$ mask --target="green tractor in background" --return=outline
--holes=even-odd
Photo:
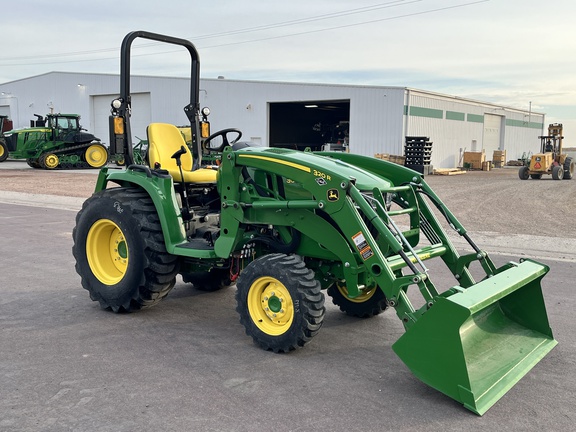
[[[31,122],[31,127],[6,131],[0,143],[0,162],[8,158],[17,159],[26,159],[28,165],[34,168],[57,169],[102,168],[108,161],[108,149],[93,135],[84,131],[79,122],[81,116],[74,114],[59,114],[48,114],[45,118],[36,114],[37,120]]]
[[[8,147],[4,137],[4,132],[12,130],[13,125],[12,121],[8,117],[4,115],[0,115],[0,162],[1,162],[7,159],[9,154]]]
[[[457,219],[430,188],[421,174],[391,162],[344,152],[315,152],[259,147],[238,141],[240,130],[228,128],[209,135],[199,103],[199,56],[192,42],[171,37],[141,31],[129,33],[122,42],[120,95],[113,100],[110,121],[110,153],[124,155],[126,168],[102,168],[96,182],[95,193],[85,201],[76,218],[72,250],[82,285],[103,309],[127,313],[159,304],[181,278],[208,292],[236,284],[236,309],[245,331],[262,349],[285,353],[308,344],[321,329],[325,316],[325,291],[342,311],[356,317],[372,317],[393,308],[406,331],[391,347],[417,377],[481,416],[557,344],[549,325],[540,282],[550,268],[529,258],[497,267],[485,251],[480,250]],[[131,141],[130,46],[137,37],[183,46],[191,56],[191,102],[183,109],[191,124],[192,151],[175,125],[154,122],[148,126],[148,165],[135,163]],[[433,260],[454,276],[450,286],[440,290],[428,262]],[[473,252],[461,255],[451,242],[448,229],[465,239]],[[205,151],[220,155],[217,166],[201,163]],[[363,353],[349,367],[361,370]]]

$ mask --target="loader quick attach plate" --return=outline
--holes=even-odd
[[[482,415],[551,350],[557,343],[553,338],[546,313],[540,282],[549,269],[545,266],[533,261],[526,260],[520,264],[509,265],[498,270],[497,274],[468,288],[447,296],[438,298],[432,307],[393,345],[393,349],[415,375],[424,382],[456,400],[475,413]]]

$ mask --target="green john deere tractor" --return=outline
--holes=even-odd
[[[9,157],[13,159],[25,159],[32,168],[57,169],[100,168],[108,162],[108,150],[94,135],[84,132],[79,123],[80,116],[75,114],[59,114],[48,114],[45,118],[36,114],[37,120],[28,128],[17,129],[9,131],[4,134],[0,156],[0,162]],[[2,155],[6,156],[3,160]]]
[[[4,137],[4,132],[8,131],[12,129],[12,121],[8,117],[4,115],[0,115],[0,162],[5,161],[8,157],[9,153],[8,148],[6,141]]]
[[[174,287],[177,275],[201,289],[210,291],[236,284],[237,311],[247,334],[263,349],[285,353],[307,344],[320,331],[325,317],[324,290],[346,314],[369,318],[391,307],[407,330],[391,347],[417,377],[481,416],[556,345],[550,328],[540,285],[549,268],[529,258],[496,267],[486,252],[479,249],[465,229],[416,171],[382,160],[341,152],[312,152],[273,148],[258,148],[229,140],[240,132],[232,128],[209,135],[203,127],[199,103],[199,59],[195,47],[187,40],[139,31],[128,34],[122,43],[120,96],[111,103],[111,152],[125,154],[126,168],[101,169],[93,196],[86,200],[75,221],[73,253],[82,285],[102,308],[127,313],[158,304]],[[192,125],[192,152],[175,125],[154,122],[148,126],[148,165],[134,164],[130,130],[130,46],[137,37],[183,46],[191,56],[191,102],[184,109]],[[455,278],[451,286],[442,290],[434,282],[428,259],[443,263]],[[472,247],[473,252],[460,255],[451,242],[443,220]],[[201,164],[204,151],[221,154],[218,168]]]

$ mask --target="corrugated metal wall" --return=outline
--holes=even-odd
[[[547,135],[547,124],[545,124],[545,116],[540,114],[521,112],[507,112],[505,121],[506,125],[504,139],[504,147],[507,151],[507,160],[520,158],[525,151],[538,152],[540,148],[540,141],[537,136]]]
[[[415,90],[407,89],[404,110],[405,114],[404,118],[405,136],[428,136],[433,143],[432,165],[436,167],[452,167],[461,166],[462,151],[481,151],[484,147],[487,151],[486,160],[492,160],[492,151],[498,144],[494,144],[495,136],[486,136],[490,133],[500,134],[498,148],[507,150],[507,159],[516,159],[522,156],[523,152],[539,150],[538,136],[542,134],[544,119],[544,115],[540,113],[533,113],[502,106]],[[492,118],[501,117],[501,126],[498,132],[493,126],[486,132],[485,125],[485,116]]]
[[[377,153],[403,154],[404,136],[428,136],[433,141],[432,164],[437,167],[458,167],[462,150],[481,150],[483,142],[484,114],[502,115],[504,126],[501,131],[501,143],[508,152],[508,159],[519,158],[524,151],[536,151],[539,146],[538,136],[543,132],[544,115],[496,105],[418,90],[399,87],[379,87],[238,81],[222,79],[202,79],[200,85],[200,104],[211,108],[212,114],[210,118],[212,131],[233,127],[241,129],[245,138],[268,146],[269,104],[274,102],[350,101],[350,152],[371,156]],[[109,112],[101,103],[94,105],[95,98],[117,94],[119,90],[119,77],[115,75],[54,72],[0,85],[0,104],[4,111],[9,110],[15,127],[27,126],[35,113],[45,115],[52,106],[56,112],[79,113],[82,117],[82,125],[90,131],[105,122]],[[135,76],[131,80],[132,93],[150,93],[150,117],[152,122],[168,122],[181,125],[188,123],[183,111],[189,100],[189,81],[185,78],[151,77]],[[144,135],[146,131],[133,131],[138,136]]]
[[[117,93],[119,86],[119,76],[92,74],[51,72],[46,74],[7,83],[0,85],[0,90],[10,95],[10,112],[15,128],[28,126],[31,119],[35,119],[34,114],[44,115],[50,112],[51,107],[55,112],[80,114],[81,118],[81,123],[84,128],[91,130],[92,126],[91,104],[90,97],[94,95]]]
[[[201,80],[201,103],[210,106],[215,115],[211,121],[213,130],[229,127],[237,127],[243,130],[245,137],[268,144],[268,104],[279,102],[295,102],[341,100],[350,100],[350,152],[366,155],[377,153],[402,151],[402,112],[404,90],[400,88],[372,87],[357,87],[330,85],[285,83],[274,83],[220,80]]]

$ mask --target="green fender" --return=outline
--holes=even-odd
[[[182,216],[175,196],[172,178],[168,176],[166,177],[153,176],[149,177],[146,172],[131,170],[121,170],[102,168],[99,174],[95,190],[96,193],[107,188],[108,183],[115,183],[123,187],[139,187],[145,190],[151,198],[156,208],[161,224],[167,251],[174,255],[176,246],[186,242],[186,234],[184,229]]]

